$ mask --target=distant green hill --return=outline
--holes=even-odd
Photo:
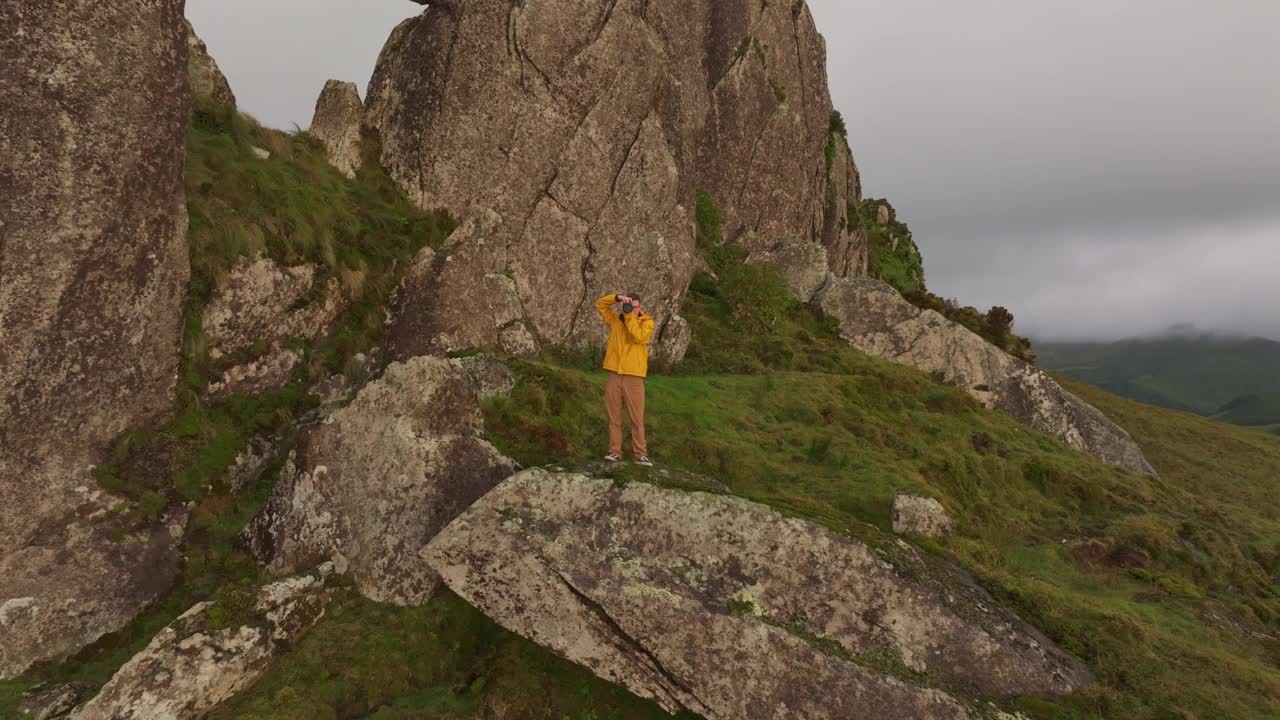
[[[1257,338],[1226,338],[1209,335],[1180,335],[1170,337],[1109,342],[1067,343],[1039,342],[1035,347],[1043,367],[1103,388],[1115,394],[1167,408],[1191,412],[1242,425],[1268,428],[1280,424],[1280,342]]]
[[[1224,405],[1212,417],[1221,421],[1245,426],[1268,426],[1280,423],[1280,392],[1266,392],[1240,396]]]

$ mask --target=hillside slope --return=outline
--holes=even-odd
[[[1280,595],[1276,591],[1280,568],[1280,439],[1203,419],[1134,403],[1074,382],[1068,386],[1129,429],[1162,476],[1156,480],[1103,466],[997,414],[982,411],[965,395],[913,372],[841,348],[798,307],[785,329],[764,338],[741,338],[728,330],[731,311],[715,294],[694,294],[688,312],[705,326],[718,317],[727,331],[705,338],[735,366],[750,355],[766,369],[754,375],[717,375],[713,369],[650,380],[651,438],[661,462],[722,478],[735,493],[844,529],[866,522],[887,529],[892,496],[900,489],[938,497],[958,521],[957,534],[935,550],[954,556],[1064,647],[1084,658],[1100,678],[1099,685],[1057,707],[1030,700],[1018,706],[1038,718],[1271,717],[1280,700]],[[579,463],[598,454],[603,420],[596,372],[535,361],[517,366],[523,380],[510,400],[495,403],[488,424],[500,446],[524,463]]]
[[[1280,570],[1280,439],[1119,399],[1085,385],[1068,385],[1129,429],[1162,475],[1158,480],[1105,466],[979,405],[966,394],[912,370],[864,356],[839,342],[834,329],[788,298],[780,277],[731,262],[719,281],[699,276],[683,308],[695,337],[682,371],[649,380],[651,441],[665,473],[620,466],[617,479],[682,486],[680,469],[718,478],[739,495],[857,536],[888,531],[891,499],[899,489],[938,497],[956,520],[956,535],[928,548],[958,560],[995,594],[1095,671],[1099,684],[1060,704],[1025,698],[1008,704],[1034,718],[1268,717],[1280,698],[1280,606],[1275,583]],[[386,294],[413,249],[440,242],[450,224],[407,205],[372,166],[349,181],[328,166],[317,143],[232,119],[228,125],[203,117],[193,129],[189,175],[196,318],[213,282],[242,254],[262,250],[284,262],[318,261],[339,277],[363,277],[363,296],[326,337],[306,346],[306,359],[287,386],[257,397],[202,398],[202,389],[214,374],[198,323],[188,326],[173,478],[179,491],[195,502],[183,576],[174,590],[127,628],[60,665],[40,667],[15,681],[0,683],[0,716],[15,716],[21,692],[39,681],[77,681],[96,689],[168,622],[200,599],[232,604],[265,579],[235,538],[261,507],[281,465],[279,459],[238,489],[234,460],[264,432],[289,449],[294,425],[318,402],[304,388],[336,371],[360,380],[355,358],[378,343]],[[665,713],[500,627],[446,591],[419,608],[385,608],[343,588],[323,618],[246,693],[217,709],[216,718],[661,718]],[[494,400],[485,411],[489,437],[523,464],[583,465],[601,453],[603,421],[596,356],[570,354],[509,361],[519,380],[511,398]],[[132,515],[143,521],[151,487],[136,486],[126,447],[118,473],[101,475],[137,501]],[[254,146],[271,149],[270,160],[254,156]]]

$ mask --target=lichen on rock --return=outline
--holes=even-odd
[[[202,102],[224,111],[235,112],[237,104],[236,98],[225,76],[190,22],[184,19],[188,49],[188,59],[189,79],[192,97],[198,103]]]
[[[927,538],[940,538],[950,533],[952,522],[941,503],[935,499],[916,496],[899,492],[894,499],[892,509],[892,525],[894,532],[902,534],[912,534]]]
[[[336,278],[322,280],[320,270],[314,265],[283,266],[264,256],[244,258],[218,281],[210,301],[203,311],[202,321],[211,359],[238,358],[209,389],[212,394],[252,394],[283,385],[302,358],[301,352],[286,346],[290,340],[314,340],[326,334],[350,305],[353,298]],[[255,355],[250,358],[239,357],[247,354]]]
[[[308,629],[322,617],[330,596],[325,583],[334,568],[325,564],[315,574],[289,578],[264,587],[250,595],[242,616],[229,623],[219,611],[218,601],[198,603],[156,635],[145,648],[117,671],[100,692],[73,715],[74,720],[184,720],[201,718],[222,702],[249,687],[266,669],[271,660],[285,652]]]

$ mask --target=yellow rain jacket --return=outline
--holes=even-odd
[[[603,369],[623,375],[634,376],[643,378],[647,376],[648,356],[648,347],[654,328],[654,320],[642,311],[628,315],[624,322],[611,308],[616,302],[616,294],[609,294],[598,299],[595,305],[602,319],[609,325],[610,331]]]

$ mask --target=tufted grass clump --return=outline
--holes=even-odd
[[[252,582],[242,579],[237,582],[230,582],[221,586],[215,594],[207,615],[211,629],[218,630],[234,629],[247,624],[253,619],[257,602],[258,588]]]

